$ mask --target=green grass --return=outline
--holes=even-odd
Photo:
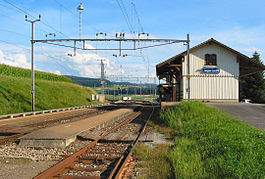
[[[174,178],[173,170],[171,165],[167,157],[167,153],[170,151],[171,145],[169,144],[158,144],[153,146],[153,148],[149,145],[141,144],[137,144],[132,154],[138,158],[136,165],[137,168],[141,168],[142,173],[140,174],[141,178]],[[168,137],[169,137],[173,136],[171,135],[173,130],[166,126],[166,123],[159,118],[159,110],[155,109],[154,113],[148,123],[148,126],[151,126],[154,130],[156,132],[162,133]]]
[[[91,99],[91,94],[95,92],[89,88],[80,86],[69,82],[53,81],[44,80],[40,79],[36,79],[36,87],[35,85],[36,94],[35,104],[36,110],[41,110],[54,109],[92,104]],[[0,75],[0,115],[7,114],[26,112],[31,111],[31,82],[30,78],[19,77]]]
[[[0,64],[0,75],[10,76],[14,77],[18,77],[31,78],[31,70],[27,69],[20,68],[16,67],[8,66],[9,65]],[[50,73],[45,72],[35,71],[35,79],[39,79],[52,81],[63,82],[72,82],[71,79],[68,78],[63,76]]]
[[[160,116],[159,113],[160,115],[160,110],[156,109],[155,110],[153,115],[148,122],[148,126],[151,126],[155,133],[162,133],[166,137],[170,139],[173,139],[175,135],[175,130],[169,127],[168,124],[166,120],[161,120]]]
[[[143,168],[145,172],[141,173],[143,179],[144,178],[169,178],[173,178],[173,175],[170,164],[168,160],[166,155],[169,151],[171,147],[167,144],[157,144],[153,149],[148,146],[144,144],[140,144],[135,147],[135,148],[133,152],[133,155],[138,157],[138,161],[136,167]]]
[[[226,114],[215,108],[210,107],[198,102],[182,102],[174,107],[168,108],[159,114],[161,118],[170,128],[174,129],[175,141],[174,139],[175,145],[168,154],[168,158],[173,166],[175,175],[178,178],[265,178],[265,172],[264,168],[265,164],[265,157],[264,153],[265,149],[265,132],[249,126],[242,122],[235,120]]]

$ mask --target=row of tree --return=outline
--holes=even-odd
[[[127,95],[125,94],[132,95],[154,95],[156,92],[156,88],[150,87],[119,87],[115,89],[111,88],[110,90],[109,88],[105,89],[105,94],[110,95]]]

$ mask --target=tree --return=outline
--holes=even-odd
[[[265,103],[265,81],[264,72],[259,72],[257,73],[243,77],[240,80],[240,99],[250,99],[254,102],[259,103]],[[254,59],[260,63],[262,63],[260,56],[257,52],[254,52],[253,56],[253,60]]]

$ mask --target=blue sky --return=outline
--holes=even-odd
[[[153,37],[158,38],[185,39],[188,32],[190,34],[191,42],[191,46],[196,45],[213,37],[213,38],[246,55],[251,57],[254,51],[258,51],[265,63],[265,0],[246,0],[242,1],[236,0],[225,0],[221,1],[209,0],[192,0],[188,1],[180,0],[134,0],[144,31]],[[82,37],[94,38],[96,33],[101,32],[106,32],[110,38],[117,32],[131,33],[125,22],[124,18],[116,0],[88,0],[84,1],[78,0],[0,0],[0,63],[6,63],[12,65],[29,68],[30,62],[30,43],[31,27],[29,23],[25,22],[24,17],[25,13],[35,17],[42,14],[42,22],[36,23],[36,38],[41,39],[45,39],[45,33],[56,33],[56,38],[74,38],[78,37],[78,13],[76,9],[79,3],[82,2],[85,8],[83,14]],[[36,69],[55,73],[91,77],[98,77],[100,74],[100,67],[97,59],[106,58],[106,76],[116,75],[117,76],[148,76],[147,70],[149,66],[149,75],[155,77],[155,65],[183,51],[186,47],[181,44],[168,46],[133,52],[122,52],[130,55],[125,58],[116,58],[111,56],[119,52],[96,52],[78,51],[77,56],[73,57],[66,56],[69,53],[73,53],[71,49],[41,44],[36,44]],[[126,9],[132,25],[136,33],[140,32],[141,30],[131,4],[132,0],[122,0]],[[106,47],[115,44],[105,44],[91,43],[91,48],[100,47]]]

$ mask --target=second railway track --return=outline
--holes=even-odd
[[[151,116],[153,112],[153,107],[149,106],[150,107],[145,107],[141,110],[132,114],[117,124],[101,134],[86,146],[77,152],[71,155],[66,157],[66,158],[40,174],[34,178],[116,178],[122,176],[124,171],[123,169],[126,162],[131,154],[133,147],[136,145],[144,131],[148,120]],[[87,136],[82,136],[82,140],[92,140]]]
[[[93,116],[104,113],[108,111],[120,108],[121,106],[117,105],[113,105],[111,106],[104,106],[100,107],[96,110],[90,109],[89,110],[85,109],[69,111],[56,113],[46,114],[38,116],[30,116],[26,118],[30,118],[24,122],[20,122],[19,123],[18,118],[14,119],[7,119],[11,122],[4,125],[0,125],[0,145],[1,145],[17,141],[20,137],[35,130],[47,127],[66,123],[80,120]],[[17,120],[18,122],[12,125],[13,121]],[[39,118],[35,121],[33,120],[38,117]],[[43,117],[43,121],[38,119],[42,119]]]

